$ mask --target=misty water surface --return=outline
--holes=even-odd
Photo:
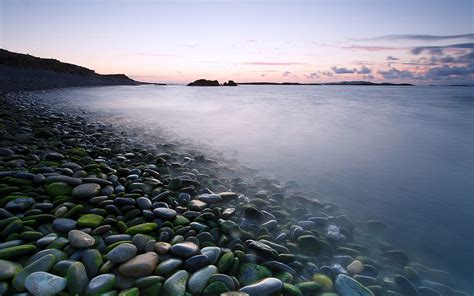
[[[145,120],[159,127],[164,127],[180,137],[209,145],[230,158],[236,158],[243,164],[259,170],[266,175],[286,180],[296,180],[307,192],[314,192],[317,198],[338,203],[355,219],[380,219],[389,225],[388,235],[391,241],[428,266],[448,270],[459,283],[472,286],[474,277],[474,102],[473,87],[399,87],[357,86],[249,86],[206,88],[179,86],[120,86],[111,87],[83,88],[46,92],[44,97],[53,100],[64,100],[83,109],[128,116],[137,122]]]

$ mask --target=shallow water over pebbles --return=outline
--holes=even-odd
[[[474,211],[474,100],[472,88],[452,87],[377,87],[335,86],[242,86],[234,88],[195,88],[180,86],[152,86],[124,87],[120,86],[75,89],[43,92],[40,96],[52,102],[62,102],[116,121],[132,128],[144,125],[162,135],[173,136],[203,144],[267,175],[282,180],[296,180],[302,191],[313,192],[316,198],[337,203],[355,219],[380,219],[388,225],[386,237],[428,266],[448,271],[460,285],[473,290],[474,240],[472,215]]]

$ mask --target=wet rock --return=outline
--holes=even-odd
[[[184,243],[179,243],[172,246],[170,250],[172,254],[182,258],[186,258],[190,257],[199,253],[199,247],[195,244],[191,242],[182,242]]]
[[[204,255],[195,255],[185,260],[184,265],[184,269],[191,273],[209,264],[208,257]]]
[[[5,260],[0,260],[0,280],[2,280],[9,279],[13,277],[23,269],[22,265],[21,265],[17,263]]]
[[[222,201],[222,197],[220,195],[216,194],[202,194],[198,196],[197,195],[197,199],[209,204],[213,204],[218,203]]]
[[[149,252],[144,254],[139,255],[133,258],[119,266],[119,272],[124,275],[132,277],[140,277],[147,276],[153,273],[158,263],[158,255],[153,252]]]
[[[86,215],[82,215],[77,221],[77,226],[81,228],[95,228],[99,226],[104,219],[105,218],[101,216],[96,214],[84,214]]]
[[[171,258],[160,263],[157,267],[155,273],[158,275],[164,276],[168,276],[172,274],[176,271],[182,266],[183,262],[181,259]]]
[[[118,264],[118,263],[122,263],[130,259],[136,255],[137,253],[137,247],[134,245],[130,243],[123,243],[113,249],[109,252],[107,254],[107,259],[113,263]]]
[[[238,279],[241,284],[247,286],[245,285],[250,285],[255,283],[258,281],[271,276],[272,275],[271,271],[267,268],[263,266],[251,263],[246,263],[241,265],[239,272]]]
[[[363,296],[374,296],[374,295],[371,291],[355,280],[351,278],[348,276],[341,274],[339,274],[336,279],[336,290],[340,296],[356,296],[354,295]]]
[[[407,295],[411,295],[410,296],[414,295],[418,295],[418,291],[417,290],[411,282],[405,277],[401,275],[397,275],[394,277],[394,281],[395,283],[398,287],[401,292]]]
[[[116,278],[114,274],[113,274],[107,273],[109,274],[102,274],[91,279],[85,290],[86,294],[98,295],[99,294],[104,293],[110,290],[114,287],[116,280]]]
[[[31,274],[26,278],[25,282],[25,286],[29,292],[35,295],[55,295],[57,294],[66,288],[66,280],[63,278],[43,271],[39,271]]]
[[[153,210],[153,214],[158,218],[166,220],[171,220],[175,218],[177,214],[177,213],[175,210],[167,208],[157,208]]]
[[[76,294],[83,295],[84,291],[87,286],[89,281],[86,270],[84,266],[81,262],[74,262],[69,268],[67,272],[67,276],[66,276],[68,292],[71,294]]]
[[[189,275],[187,271],[183,270],[179,270],[171,276],[165,281],[163,286],[165,295],[182,296],[184,296],[186,291],[186,285]]]
[[[84,232],[77,230],[70,230],[68,234],[68,239],[71,245],[76,248],[87,248],[92,247],[95,243],[95,239],[91,236]]]
[[[348,272],[352,274],[359,274],[363,272],[364,268],[364,267],[363,263],[358,260],[355,260],[349,264],[346,269],[347,269]]]
[[[263,280],[252,285],[249,285],[242,288],[238,291],[247,293],[251,296],[272,295],[270,294],[275,293],[279,291],[283,288],[283,284],[279,279],[273,278],[267,278]]]
[[[99,195],[101,188],[102,187],[98,184],[92,183],[85,183],[74,187],[71,193],[72,197],[79,199],[88,199],[93,197]]]
[[[219,259],[221,252],[221,248],[217,247],[206,247],[202,249],[201,248],[201,253],[207,257],[208,259],[210,264],[216,264],[218,259]]]
[[[217,267],[213,265],[209,265],[197,271],[189,277],[189,279],[187,283],[188,291],[193,294],[198,294],[204,290],[208,281],[213,274],[217,273]]]

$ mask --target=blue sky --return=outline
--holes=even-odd
[[[420,84],[436,84],[473,82],[474,67],[473,0],[423,1],[354,0],[302,1],[91,1],[1,0],[1,47],[13,51],[54,58],[92,68],[101,73],[124,73],[139,80],[159,82],[186,82],[202,77],[211,79],[245,81],[287,81],[316,82],[350,80],[409,82]]]

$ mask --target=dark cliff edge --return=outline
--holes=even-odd
[[[17,91],[24,91],[49,89],[71,87],[96,86],[123,85],[139,85],[148,83],[139,82],[132,79],[123,74],[114,74],[102,75],[97,73],[93,70],[80,66],[63,62],[53,59],[40,58],[26,54],[11,52],[4,49],[0,49],[0,92],[7,93]]]

